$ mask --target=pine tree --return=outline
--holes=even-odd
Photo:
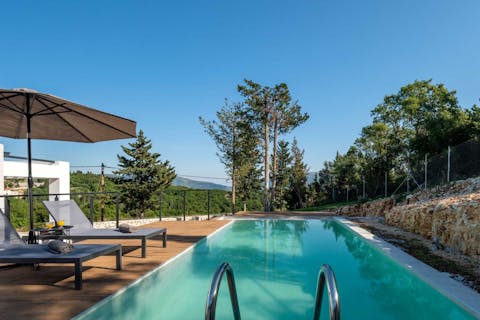
[[[152,196],[159,191],[169,186],[176,177],[174,167],[170,166],[169,161],[161,162],[159,153],[150,153],[152,146],[151,141],[145,137],[141,129],[138,134],[135,142],[127,144],[129,147],[122,146],[122,150],[127,155],[117,155],[120,169],[112,173],[118,176],[117,182],[122,193],[121,197],[127,211],[131,212],[132,215],[143,218],[147,210],[154,209],[154,203],[152,200]]]
[[[291,152],[292,152],[293,160],[290,177],[290,185],[288,199],[289,209],[296,209],[305,207],[306,201],[307,183],[307,179],[308,167],[303,161],[304,150],[299,149],[296,137],[293,142]]]
[[[309,115],[306,113],[302,113],[300,104],[299,106],[297,102],[292,103],[289,89],[286,83],[282,83],[274,87],[274,92],[275,100],[273,114],[273,145],[272,168],[271,205],[273,210],[275,209],[277,190],[277,181],[276,176],[278,173],[277,164],[278,166],[277,151],[279,146],[277,142],[279,135],[289,133],[309,119]]]
[[[263,181],[263,201],[264,211],[270,211],[271,207],[269,202],[270,174],[270,156],[269,152],[270,144],[270,138],[272,131],[272,127],[271,127],[274,104],[274,93],[272,88],[258,84],[253,81],[245,79],[245,85],[238,85],[237,89],[240,94],[245,97],[245,102],[249,107],[251,112],[254,114],[254,118],[259,125],[254,127],[258,132],[259,137],[263,140],[263,158],[264,164],[263,168],[264,172]]]
[[[256,130],[257,134],[263,142],[263,156],[264,182],[263,199],[265,211],[272,211],[274,203],[276,191],[277,157],[277,142],[278,136],[289,132],[308,120],[308,114],[301,112],[301,107],[295,102],[293,104],[288,87],[285,83],[281,83],[273,87],[263,86],[250,80],[244,79],[244,85],[238,85],[237,89],[240,94],[245,97],[245,102],[252,114],[257,125],[251,128]],[[273,139],[273,159],[270,158],[270,142],[271,136]]]
[[[291,163],[293,159],[289,147],[289,143],[283,140],[281,140],[278,145],[278,155],[276,173],[275,178],[275,182],[276,186],[275,191],[276,193],[274,198],[275,200],[274,207],[285,210],[287,205],[286,198],[288,192],[290,176],[290,171]]]

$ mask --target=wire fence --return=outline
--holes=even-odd
[[[363,177],[361,183],[349,185],[342,187],[333,187],[329,194],[330,202],[343,202],[356,201],[364,199],[376,199],[386,197],[406,195],[420,190],[446,184],[455,181],[480,176],[480,140],[476,138],[453,147],[449,147],[438,154],[432,156],[426,155],[424,159],[412,163],[404,166],[405,169],[400,172],[394,172],[393,169],[386,172],[380,172],[374,177],[367,178]]]

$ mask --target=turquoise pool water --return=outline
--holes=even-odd
[[[338,222],[333,220],[245,220],[232,223],[211,237],[202,241],[187,253],[130,287],[122,293],[95,306],[78,318],[85,319],[203,319],[206,297],[214,271],[221,262],[228,261],[234,270],[242,319],[312,319],[317,277],[321,264],[326,263],[331,265],[336,275],[340,295],[342,319],[475,319],[473,316],[395,262]],[[233,319],[225,278],[217,302],[217,319]],[[328,302],[323,301],[322,320],[327,318]]]

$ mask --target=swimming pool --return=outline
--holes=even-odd
[[[205,302],[213,273],[221,262],[228,261],[234,270],[242,319],[312,319],[314,309],[316,284],[319,268],[324,263],[330,264],[335,272],[340,296],[342,319],[476,319],[471,314],[422,281],[413,274],[389,258],[362,238],[335,220],[245,220],[233,222],[212,236],[200,242],[189,251],[118,294],[106,299],[78,316],[77,319],[203,319]],[[217,319],[232,319],[232,313],[225,280],[220,290],[217,306]],[[323,319],[329,310],[324,300],[322,315]]]

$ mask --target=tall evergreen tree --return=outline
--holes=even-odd
[[[260,125],[260,135],[263,141],[264,178],[263,199],[264,211],[270,211],[269,196],[270,180],[270,154],[269,154],[272,118],[274,106],[274,95],[272,88],[258,84],[253,81],[245,79],[244,81],[245,85],[238,85],[237,89],[240,94],[246,98],[245,102],[249,107],[251,112],[255,114],[255,118]]]
[[[252,127],[257,129],[262,140],[263,144],[263,155],[264,183],[263,194],[264,210],[269,211],[273,210],[273,202],[275,197],[277,166],[277,141],[279,135],[290,132],[308,119],[308,114],[301,112],[301,108],[296,102],[292,103],[290,93],[288,87],[284,82],[273,87],[263,86],[250,80],[245,79],[244,84],[237,87],[240,94],[246,98],[245,103],[249,106],[250,110],[254,115],[258,126]],[[272,168],[270,164],[270,138],[273,137],[273,149]],[[272,182],[270,184],[270,169],[272,169]]]
[[[277,169],[277,150],[279,146],[277,144],[278,136],[290,132],[308,120],[310,116],[306,113],[302,113],[300,105],[296,102],[292,103],[291,100],[292,100],[288,86],[284,83],[274,86],[273,123],[273,146],[272,169],[271,204],[272,205],[271,210],[273,210],[276,203],[275,198],[277,194],[276,187],[277,189],[277,182],[276,175],[278,174]]]
[[[307,189],[307,207],[316,206],[320,205],[321,196],[322,192],[322,185],[319,177],[319,173],[317,171],[314,176],[312,183],[308,184]]]
[[[293,161],[290,177],[289,199],[288,203],[289,205],[289,209],[296,209],[305,207],[306,203],[307,180],[308,168],[306,164],[303,161],[304,150],[302,150],[298,147],[298,143],[295,137],[293,142],[291,150]]]
[[[125,209],[132,213],[135,216],[143,218],[147,210],[154,209],[154,204],[152,200],[152,196],[161,189],[169,186],[176,177],[174,167],[170,166],[169,161],[161,162],[159,153],[150,153],[152,146],[151,141],[145,137],[141,129],[138,134],[135,142],[128,144],[128,147],[122,145],[122,149],[125,155],[117,155],[120,169],[112,172],[119,177],[116,179],[122,193],[122,200],[125,205]]]
[[[273,198],[275,201],[274,206],[282,210],[285,210],[287,205],[286,198],[287,193],[288,195],[289,182],[290,178],[291,164],[293,159],[289,148],[289,144],[287,141],[281,140],[278,145],[278,162],[276,170],[275,181],[276,186],[275,190],[276,194]]]

